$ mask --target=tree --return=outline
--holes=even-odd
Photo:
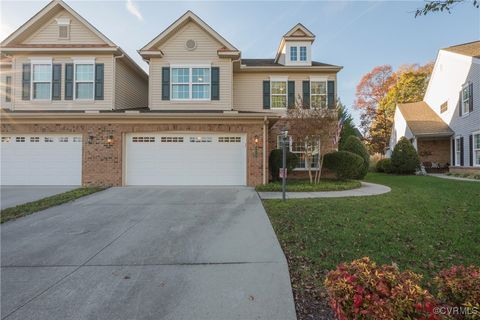
[[[348,137],[353,136],[357,136],[357,129],[353,122],[353,119],[343,103],[338,99],[337,103],[338,109],[338,116],[339,120],[342,125],[340,135],[340,139],[338,143],[338,149],[343,151],[343,147]]]
[[[336,109],[320,108],[308,108],[304,107],[303,101],[299,98],[295,105],[287,111],[287,122],[289,133],[297,150],[302,149],[309,176],[310,183],[318,183],[320,179],[323,162],[323,155],[321,151],[321,146],[327,144],[329,139],[338,132],[338,112]],[[312,172],[312,165],[315,154],[319,154],[316,165],[318,169],[313,176]]]
[[[416,170],[420,163],[419,158],[417,152],[409,140],[405,137],[401,137],[394,149],[392,153],[391,160],[391,166],[394,173],[401,174],[413,174]]]
[[[472,0],[474,1],[468,0],[436,0],[432,1],[428,1],[423,8],[417,9],[415,13],[415,17],[428,15],[426,14],[439,11],[441,12],[445,11],[451,14],[451,10],[455,5],[466,2],[471,2],[474,7],[478,9],[480,4],[478,0]]]
[[[356,99],[353,106],[361,112],[361,123],[360,125],[363,130],[364,134],[368,133],[371,122],[375,118],[376,110],[390,88],[395,82],[396,75],[393,71],[391,65],[382,65],[374,68],[369,72],[363,76],[356,88]]]

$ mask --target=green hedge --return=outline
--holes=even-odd
[[[360,156],[364,161],[362,168],[363,169],[359,172],[358,176],[354,177],[356,179],[360,179],[364,178],[367,173],[368,173],[370,157],[366,147],[365,146],[359,138],[355,136],[351,136],[347,138],[347,139],[341,150],[342,151],[347,151],[351,152]]]
[[[391,159],[392,172],[399,174],[412,174],[416,171],[420,164],[419,158],[417,152],[411,143],[407,138],[403,137],[398,141],[395,147],[392,154]]]
[[[379,172],[391,173],[392,171],[391,163],[391,159],[387,158],[386,159],[382,159],[377,162],[376,167],[376,171]]]
[[[275,149],[271,151],[269,158],[269,166],[273,182],[274,181],[278,181],[279,179],[279,171],[283,166],[282,150],[280,149]],[[298,161],[298,160],[297,156],[293,153],[287,151],[287,163],[286,163],[288,171],[292,171],[295,167]]]
[[[324,156],[324,161],[323,163],[324,167],[334,172],[338,180],[339,179],[355,179],[361,175],[363,168],[364,163],[364,159],[358,155],[354,153],[347,151],[339,151],[337,152],[329,153]]]

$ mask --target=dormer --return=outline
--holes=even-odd
[[[315,39],[315,35],[299,22],[298,24],[291,29],[283,36],[276,54],[275,62],[287,66],[312,66],[311,51],[311,45]]]

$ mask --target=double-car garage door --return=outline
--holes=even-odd
[[[246,185],[246,137],[242,134],[186,133],[182,134],[160,133],[135,133],[126,135],[126,150],[125,177],[127,185]]]

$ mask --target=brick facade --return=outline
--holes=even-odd
[[[87,123],[59,123],[32,124],[10,123],[2,122],[1,132],[5,134],[30,134],[35,133],[50,134],[59,133],[82,134],[83,138],[82,184],[86,186],[123,186],[123,176],[124,138],[126,133],[143,132],[218,132],[246,133],[247,137],[247,183],[250,187],[263,183],[263,148],[262,144],[263,130],[263,122],[239,123],[220,121],[216,123],[174,123],[108,123],[108,121]],[[112,144],[107,141],[111,136]]]
[[[449,163],[450,163],[450,151],[451,153],[450,139],[448,138],[446,139],[427,140],[421,139],[417,139],[417,148],[419,156],[421,162],[432,162],[439,163],[443,165]]]

